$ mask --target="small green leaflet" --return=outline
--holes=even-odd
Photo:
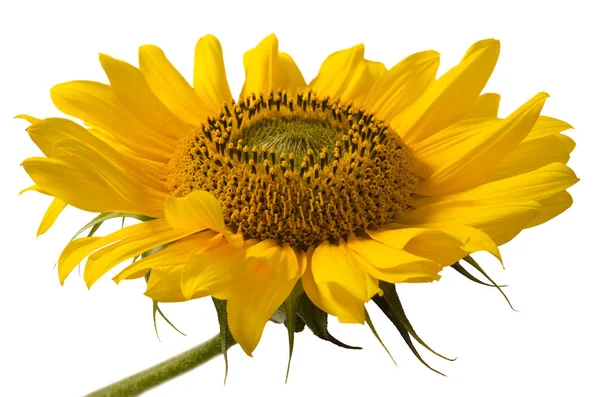
[[[294,335],[296,331],[296,319],[297,315],[296,313],[300,298],[300,297],[304,295],[304,291],[302,285],[301,280],[298,280],[292,291],[284,303],[285,313],[286,315],[285,324],[288,331],[289,353],[286,375],[286,384],[288,380],[294,344]]]
[[[483,275],[486,279],[490,281],[493,285],[503,296],[513,311],[518,311],[516,310],[515,310],[507,296],[502,289],[503,286],[500,286],[489,276],[487,274],[481,267],[471,256],[466,256],[463,260],[469,264]]]
[[[95,233],[103,222],[110,219],[117,218],[133,218],[142,221],[146,221],[154,219],[143,215],[115,212],[102,212],[91,221],[84,226],[72,237],[71,241],[78,237],[82,233],[86,230],[92,228],[88,235],[89,238]]]
[[[409,321],[403,309],[395,288],[394,284],[392,284],[380,281],[380,287],[384,292],[383,296],[375,295],[372,299],[398,330],[406,343],[417,359],[429,369],[441,375],[445,376],[444,374],[431,367],[420,355],[413,343],[411,337],[432,353],[446,360],[454,361],[438,353],[432,349],[417,335]]]
[[[156,318],[156,313],[158,312],[161,317],[175,330],[179,333],[184,336],[186,336],[183,332],[178,329],[164,314],[160,308],[158,304],[158,302],[153,300],[153,321],[156,334],[159,341],[160,341],[160,337],[158,332]]]
[[[385,350],[397,368],[398,366],[395,360],[390,352],[382,340],[379,336],[374,326],[366,309],[365,307],[365,319],[369,327],[374,335],[381,345]]]
[[[478,284],[490,287],[496,287],[492,284],[490,284],[482,281],[477,278],[471,274],[461,265],[458,262],[453,265],[451,265],[451,267],[464,277]],[[506,287],[506,285],[500,285],[500,287]]]
[[[327,314],[312,303],[308,297],[305,294],[300,297],[297,312],[298,314],[306,324],[306,325],[317,337],[330,342],[338,346],[348,349],[363,349],[360,347],[350,346],[338,340],[330,334],[327,328]]]

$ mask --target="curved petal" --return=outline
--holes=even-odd
[[[112,88],[105,84],[89,81],[73,81],[55,85],[51,90],[51,97],[54,104],[59,110],[66,114],[82,120],[86,124],[109,132],[119,141],[141,156],[150,159],[166,163],[175,150],[177,142],[176,140],[144,125],[127,112],[119,102]]]
[[[528,228],[536,226],[546,222],[552,219],[568,209],[573,204],[573,200],[570,194],[565,190],[554,195],[539,201],[542,206],[537,215],[526,227]]]
[[[393,283],[407,282],[413,279],[427,279],[430,281],[440,279],[437,273],[441,270],[441,266],[433,260],[413,254],[395,245],[391,246],[378,240],[377,237],[390,242],[386,237],[384,232],[371,231],[373,238],[364,238],[353,236],[348,237],[348,250],[357,263],[367,272],[372,276],[381,280]],[[434,234],[428,230],[423,230],[419,234]],[[404,232],[391,231],[388,233],[398,235]],[[411,240],[418,237],[418,234],[409,239]],[[406,235],[412,232],[406,229]]]
[[[471,110],[467,118],[497,118],[500,101],[500,95],[495,93],[487,93],[479,96],[474,106]]]
[[[375,113],[379,119],[390,121],[397,117],[402,117],[402,112],[422,95],[435,80],[437,70],[440,62],[439,53],[432,51],[425,51],[411,55],[400,62],[380,77],[369,92],[363,104],[367,111]]]
[[[244,54],[243,60],[246,76],[245,82],[241,92],[240,97],[245,97],[253,93],[258,94],[276,90],[279,88],[278,80],[280,72],[280,68],[277,38],[273,33],[262,40],[255,48],[248,51]]]
[[[542,207],[537,201],[521,201],[517,202],[501,201],[451,201],[432,204],[418,208],[401,217],[398,222],[405,225],[433,228],[445,225],[457,225],[470,226],[478,229],[486,234],[499,246],[511,240],[536,217]]]
[[[523,105],[504,120],[495,120],[487,121],[469,120],[455,125],[437,134],[413,147],[416,156],[422,163],[428,175],[417,187],[417,193],[427,196],[433,196],[454,193],[478,184],[495,165],[518,145],[529,132],[537,119],[547,97],[547,93],[540,93]]]
[[[164,105],[180,119],[189,124],[197,126],[206,121],[207,116],[211,116],[213,112],[207,107],[185,79],[170,62],[159,47],[151,45],[144,45],[139,48],[139,57],[140,69],[146,81],[151,89]]]
[[[404,112],[402,117],[392,121],[391,126],[409,145],[420,141],[457,122],[467,116],[477,101],[480,93],[486,84],[495,66],[499,55],[500,45],[497,40],[487,39],[476,43],[469,49],[460,63],[442,76],[428,89],[426,93]]]
[[[280,75],[279,78],[279,86],[289,92],[294,93],[298,90],[307,86],[303,75],[291,56],[287,53],[279,52]]]
[[[72,241],[65,247],[58,260],[58,274],[61,285],[73,269],[86,257],[95,251],[101,248],[109,245],[128,237],[143,236],[148,236],[149,234],[160,233],[172,228],[165,219],[158,219],[137,224],[123,228],[104,237],[93,237],[79,238]]]
[[[369,301],[374,294],[379,292],[378,281],[368,274],[346,251],[345,243],[341,240],[339,245],[334,245],[327,242],[321,243],[314,251],[309,260],[307,271],[307,280],[302,282],[310,283],[314,280],[315,289],[319,293],[313,294],[307,292],[312,301],[327,312],[338,317],[340,322],[363,323],[365,319],[364,310],[364,303]]]
[[[279,273],[285,274],[289,258],[284,247],[279,255],[262,252],[273,248],[270,244],[263,244],[252,252],[237,248],[225,243],[210,248],[201,253],[190,256],[183,269],[181,278],[183,294],[187,299],[210,295],[218,299],[227,300],[228,324],[233,336],[247,354],[251,355],[259,341],[266,323],[275,311],[288,297],[299,277],[299,264],[297,258],[295,265],[295,277],[283,282]],[[248,250],[256,246],[257,241],[251,241],[247,243]]]
[[[136,185],[139,181],[145,186],[159,192],[165,192],[166,188],[163,181],[164,171],[147,160],[136,157],[132,158],[123,153],[119,149],[112,146],[96,136],[92,132],[69,120],[61,118],[48,118],[37,122],[26,129],[31,138],[47,157],[57,157],[76,154],[68,152],[66,142],[74,143],[76,147],[89,151],[93,151],[95,155],[100,156],[103,162],[109,161],[112,168],[117,168],[131,175],[135,179]],[[88,163],[92,160],[86,156],[83,160]]]
[[[81,161],[71,158],[75,163],[70,163],[62,159],[42,158],[29,158],[23,161],[22,165],[35,184],[44,191],[62,200],[75,207],[92,212],[119,212],[138,213],[153,216],[160,216],[163,211],[158,209],[158,202],[149,200],[147,208],[143,206],[144,203],[138,200],[132,201],[123,198],[122,192],[117,192],[105,184],[104,180],[89,170],[85,169]],[[130,196],[140,195],[141,193],[123,185]]]
[[[247,260],[253,259],[266,261],[271,268],[278,282],[284,283],[298,277],[298,265],[299,261],[293,249],[287,243],[279,244],[277,240],[271,240],[258,241],[258,243],[247,249]]]
[[[437,279],[437,273],[440,269],[439,266],[432,266],[431,260],[440,266],[447,266],[454,263],[468,254],[464,249],[464,244],[462,240],[455,237],[440,230],[435,230],[424,228],[381,228],[367,232],[369,236],[376,241],[396,249],[400,249],[417,257],[416,260],[423,268],[419,270],[424,274],[412,277],[412,278],[432,276],[432,279]],[[386,263],[375,256],[371,262],[377,264]],[[365,244],[363,241],[363,253],[368,247],[369,243]],[[379,255],[385,256],[382,251],[377,250]],[[422,260],[427,258],[427,262]],[[374,251],[377,247],[373,246]]]
[[[84,274],[84,280],[89,288],[101,277],[113,268],[126,260],[161,246],[183,238],[188,236],[193,232],[189,230],[166,229],[168,230],[158,231],[149,235],[135,236],[127,237],[120,241],[110,245],[95,252],[90,255],[86,263]]]
[[[137,119],[142,123],[155,130],[169,137],[177,140],[187,136],[191,129],[176,116],[158,99],[149,86],[140,70],[129,64],[106,55],[100,53],[100,62],[120,103]]]
[[[52,226],[60,214],[64,209],[67,205],[67,203],[58,198],[54,198],[44,215],[38,229],[37,234],[38,237],[48,231]]]
[[[561,134],[557,134],[523,142],[517,146],[518,147],[500,161],[481,183],[485,183],[512,177],[530,172],[553,163],[561,163],[565,164],[569,161],[571,152],[575,147],[575,142],[570,138]]]
[[[566,189],[574,184],[579,180],[571,169],[567,166],[561,163],[552,163],[530,172],[499,180],[483,184],[461,192],[444,196],[430,197],[414,200],[411,205],[418,208],[424,206],[436,203],[455,201],[482,200],[501,202],[506,201],[511,202],[532,200],[537,201],[544,199]]]
[[[296,284],[298,277],[293,278],[285,282],[280,282],[272,267],[263,260],[251,259],[245,264],[244,275],[238,279],[234,292],[227,299],[227,315],[229,327],[234,338],[246,353],[251,356],[261,337],[266,323],[277,309],[288,297]]]
[[[180,302],[188,300],[182,293],[181,284],[183,265],[179,265],[177,266],[159,267],[153,268],[148,279],[145,295],[158,302]]]
[[[245,249],[241,248],[236,248],[222,239],[209,248],[199,253],[194,254],[189,257],[184,266],[181,281],[181,285],[184,296],[188,299],[191,299],[211,295],[217,299],[226,300],[235,292],[235,286],[239,278],[243,276],[242,272],[245,260]]]
[[[561,120],[553,118],[546,116],[540,116],[537,120],[531,131],[523,140],[524,143],[530,140],[543,138],[549,136],[558,134],[566,130],[574,128],[571,125]]]
[[[217,114],[224,103],[231,103],[232,97],[227,78],[224,64],[222,48],[216,37],[212,35],[206,35],[197,42],[195,50],[194,71],[194,88],[198,95],[205,103],[212,113]]]
[[[329,96],[335,99],[339,99],[345,102],[354,102],[355,105],[360,106],[362,101],[367,97],[372,86],[385,73],[385,66],[381,63],[369,61],[364,59],[364,45],[360,44],[353,47],[333,53],[324,61],[320,68],[317,76],[313,79],[309,85],[320,97],[324,97]]]
[[[204,191],[194,191],[186,196],[177,198],[171,196],[166,199],[164,203],[164,209],[165,217],[174,228],[198,231],[208,229],[216,231],[223,234],[231,244],[237,247],[241,247],[243,240],[241,235],[231,233],[225,226],[222,208],[219,202],[211,193]]]
[[[114,277],[113,279],[117,284],[124,279],[130,279],[142,277],[151,269],[158,267],[167,267],[185,264],[189,256],[195,253],[204,251],[215,245],[222,239],[221,235],[213,231],[205,231],[185,238],[178,241],[157,252],[138,260],[127,267]]]

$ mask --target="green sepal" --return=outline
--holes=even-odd
[[[469,280],[474,282],[478,284],[490,287],[496,287],[495,285],[484,282],[480,280],[471,274],[461,265],[458,262],[453,265],[450,266],[460,274]],[[501,285],[498,287],[506,287],[506,285]]]
[[[156,315],[157,311],[161,317],[175,330],[179,333],[184,336],[186,336],[186,334],[179,330],[164,314],[160,308],[157,301],[153,300],[153,321],[156,334],[159,341],[160,341],[160,338],[157,327]]]
[[[317,337],[341,347],[348,349],[361,349],[363,348],[348,345],[338,340],[329,333],[327,326],[327,319],[328,315],[323,311],[313,304],[306,294],[303,294],[299,299],[297,311],[298,314],[306,324],[306,325]]]
[[[228,372],[228,358],[227,354],[228,346],[232,345],[233,338],[230,332],[227,319],[227,311],[226,307],[227,303],[225,300],[220,300],[213,297],[212,299],[216,310],[218,319],[219,327],[219,333],[221,349],[221,353],[223,354],[225,365],[224,384],[226,383]]]
[[[517,311],[512,305],[509,299],[502,289],[503,286],[500,286],[489,276],[487,274],[475,260],[470,256],[466,256],[463,260],[469,264],[483,275],[487,280],[491,282],[496,289],[500,292],[509,305],[512,310],[516,312]]]
[[[138,214],[134,214],[117,212],[102,212],[91,221],[84,226],[72,237],[71,241],[78,237],[82,233],[88,229],[93,229],[89,232],[88,237],[91,237],[97,231],[101,224],[107,220],[115,218],[133,218],[142,221],[146,221],[154,219],[150,217]]]
[[[437,356],[452,362],[453,360],[438,353],[432,349],[417,335],[409,321],[403,309],[394,284],[380,281],[379,286],[384,293],[383,296],[375,295],[372,299],[394,325],[400,333],[405,342],[418,360],[429,369],[441,375],[446,375],[430,366],[420,355],[413,343],[411,337],[415,339],[419,344]]]
[[[385,350],[397,368],[398,366],[390,351],[388,349],[378,334],[374,326],[366,309],[365,307],[365,319],[369,327],[374,335],[381,345]]]
[[[298,280],[292,291],[283,304],[286,316],[285,321],[285,325],[288,331],[289,353],[286,375],[286,384],[288,380],[294,344],[294,335],[297,331],[296,326],[297,315],[296,313],[300,297],[305,294],[302,285],[301,280]],[[302,331],[303,325],[300,330]]]

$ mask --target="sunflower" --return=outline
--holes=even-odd
[[[147,295],[157,302],[176,302],[208,296],[226,302],[227,327],[248,356],[253,352],[269,319],[292,297],[304,292],[310,304],[345,323],[369,323],[364,304],[387,294],[391,284],[429,282],[440,279],[440,271],[477,251],[487,251],[501,260],[499,249],[524,229],[539,225],[565,211],[573,202],[566,190],[579,180],[566,164],[575,143],[561,132],[572,127],[568,123],[540,114],[548,94],[538,93],[505,118],[498,117],[499,94],[481,94],[496,64],[500,47],[498,40],[483,40],[470,47],[460,63],[436,79],[440,55],[433,50],[412,54],[388,70],[383,64],[365,59],[363,44],[333,53],[323,62],[317,76],[308,84],[291,56],[279,51],[276,35],[268,36],[243,56],[246,79],[237,101],[231,96],[219,41],[209,34],[196,43],[193,88],[156,46],[146,45],[139,49],[139,68],[102,54],[99,60],[110,82],[73,81],[56,85],[50,94],[57,109],[85,123],[85,127],[64,118],[37,119],[27,115],[29,135],[46,157],[26,158],[22,165],[35,184],[31,188],[54,198],[37,233],[46,232],[66,205],[101,214],[86,227],[93,229],[88,237],[72,239],[58,258],[60,283],[87,257],[83,278],[90,288],[99,278],[124,261],[142,256],[117,274],[114,281],[147,277]],[[103,220],[127,215],[143,221],[102,237],[92,235]]]

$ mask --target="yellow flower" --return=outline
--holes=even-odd
[[[149,275],[146,294],[158,302],[179,301],[208,296],[227,301],[227,319],[232,335],[248,355],[255,349],[266,323],[299,284],[314,305],[345,323],[365,323],[364,303],[383,293],[385,283],[438,281],[440,271],[477,251],[488,251],[500,259],[498,247],[514,238],[521,230],[541,224],[566,210],[573,203],[566,189],[579,180],[566,164],[575,142],[560,132],[571,128],[566,122],[539,115],[548,95],[539,93],[504,118],[497,117],[500,95],[481,93],[497,62],[500,45],[495,39],[474,43],[459,64],[436,79],[440,55],[432,50],[413,54],[388,70],[382,63],[365,60],[363,44],[333,53],[324,61],[317,76],[308,84],[289,54],[279,52],[277,38],[271,34],[243,56],[246,79],[237,102],[230,93],[220,43],[211,35],[198,40],[192,88],[155,45],[139,48],[139,68],[103,54],[99,58],[111,84],[81,80],[56,85],[50,92],[57,109],[84,122],[85,127],[63,118],[36,119],[28,115],[28,133],[46,156],[25,159],[23,166],[40,192],[55,197],[41,224],[39,234],[48,229],[66,205],[101,214],[97,221],[128,214],[145,221],[104,236],[77,238],[66,246],[57,264],[61,282],[87,256],[84,277],[88,287],[121,262],[145,254],[115,277],[115,282]]]

